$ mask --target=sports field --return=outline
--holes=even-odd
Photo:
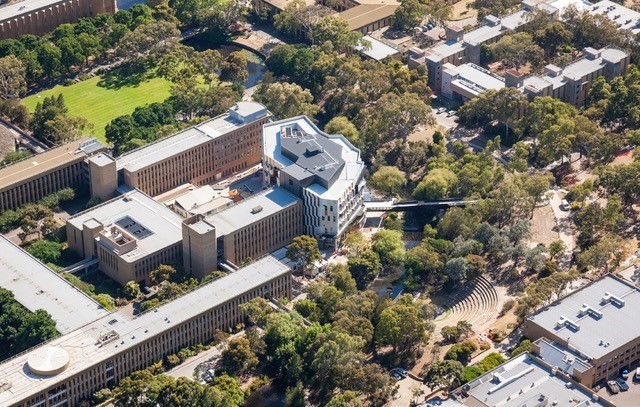
[[[84,81],[68,86],[58,86],[23,99],[22,102],[32,113],[40,100],[45,97],[62,93],[66,104],[69,110],[68,115],[84,117],[94,125],[93,135],[104,142],[105,126],[113,119],[121,115],[132,113],[135,108],[151,103],[163,101],[170,96],[170,87],[171,83],[163,78],[156,77],[136,84],[106,84],[102,77],[94,77]]]

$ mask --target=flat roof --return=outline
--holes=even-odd
[[[47,311],[56,323],[56,329],[63,334],[73,331],[110,313],[88,296],[25,251],[14,244],[5,237],[0,235],[0,286],[12,292],[16,300],[29,310],[34,312],[39,309]]]
[[[368,35],[364,36],[364,40],[368,41],[371,45],[368,49],[364,49],[363,45],[359,45],[354,48],[365,55],[375,60],[379,61],[384,59],[384,58],[398,54],[400,51]]]
[[[368,4],[361,4],[341,12],[337,15],[347,21],[350,30],[356,30],[383,19],[391,16],[399,6],[399,3],[395,1],[390,1],[387,3],[382,1],[378,2],[372,2]]]
[[[640,13],[609,0],[603,0],[588,8],[588,11],[592,14],[600,14],[604,15],[608,18],[621,29],[626,29],[630,30],[636,35],[640,30]]]
[[[62,0],[24,0],[19,2],[0,7],[0,22],[13,18],[17,17],[24,14],[46,7],[52,6],[58,3],[62,3]]]
[[[179,154],[223,135],[231,132],[268,114],[267,108],[257,102],[239,102],[226,113],[203,122],[198,125],[160,139],[123,155],[117,158],[117,170],[124,169],[134,172]],[[233,117],[238,116],[251,117],[244,122]],[[233,109],[236,114],[230,114]],[[265,114],[259,115],[260,111]]]
[[[80,145],[85,142],[92,140],[92,138],[89,137],[77,140],[32,156],[0,169],[0,190],[10,187],[19,182],[28,180],[36,177],[40,174],[61,167],[86,156],[85,152],[80,149]]]
[[[9,382],[12,387],[0,392],[0,405],[6,406],[23,400],[61,382],[65,381],[81,372],[98,365],[180,324],[226,302],[263,285],[290,272],[288,267],[271,256],[266,256],[222,278],[206,284],[164,305],[133,318],[129,318],[124,313],[116,312],[50,342],[46,346],[60,348],[68,352],[70,357],[69,367],[57,375],[45,377],[32,373],[27,366],[28,358],[42,346],[0,364],[0,382]],[[117,339],[109,343],[99,345],[98,338],[110,332],[116,332]]]
[[[458,396],[457,405],[478,406],[487,406],[516,407],[542,405],[556,405],[565,407],[574,406],[606,406],[609,405],[593,399],[593,393],[562,375],[554,374],[549,366],[526,352],[508,361],[491,371],[462,387],[469,397]],[[456,404],[451,403],[446,406]]]
[[[317,139],[323,138],[328,142],[332,142],[340,149],[333,154],[339,155],[344,164],[328,189],[316,182],[309,186],[307,190],[324,199],[337,199],[356,181],[361,178],[364,168],[364,164],[360,157],[360,150],[356,148],[342,135],[330,135],[323,132],[306,116],[299,116],[282,120],[263,125],[263,147],[264,155],[276,161],[284,170],[300,172],[299,176],[311,176],[315,170],[302,168],[282,153],[282,139],[288,136],[281,134],[287,128],[292,126],[299,129],[305,133],[313,136]]]
[[[504,79],[483,68],[471,63],[464,64],[446,69],[458,75],[458,78],[452,82],[459,86],[466,88],[471,93],[478,94],[485,90],[491,89],[495,89],[497,90],[505,87]]]
[[[118,256],[129,262],[134,262],[140,258],[182,241],[182,231],[181,227],[182,217],[160,203],[138,190],[133,190],[121,196],[115,198],[100,205],[78,214],[68,219],[68,223],[82,231],[84,222],[98,222],[106,228],[114,224],[121,223],[127,219],[133,220],[137,228],[144,228],[138,235],[133,234],[135,230],[130,231],[137,240],[137,247],[133,250]]]
[[[297,197],[292,194],[282,187],[276,187],[260,192],[234,205],[206,218],[206,222],[216,227],[216,236],[221,236],[229,234],[270,216],[282,210],[295,204],[300,201]]]
[[[600,359],[624,345],[640,337],[640,291],[632,285],[612,275],[609,274],[526,318],[560,338],[568,341],[570,349],[590,358]],[[606,299],[607,293],[623,301],[623,304],[617,304],[616,300]],[[580,312],[584,304],[596,311]],[[560,322],[562,317],[566,322]]]

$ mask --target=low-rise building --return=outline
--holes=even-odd
[[[582,384],[591,387],[600,381],[616,376],[622,368],[628,368],[640,361],[640,328],[638,312],[640,308],[640,290],[636,287],[620,278],[609,274],[542,309],[528,317],[523,324],[523,334],[536,343],[535,352],[549,359],[550,363],[558,364],[558,351],[563,362],[558,368],[566,371]]]
[[[135,317],[131,317],[121,312],[115,312],[0,364],[0,405],[10,407],[76,406],[84,399],[90,399],[95,391],[118,383],[134,371],[140,370],[185,347],[212,341],[217,330],[226,332],[241,323],[244,317],[238,306],[256,297],[271,298],[291,298],[291,270],[271,256],[267,256],[226,276],[202,286],[168,303]]]
[[[168,264],[182,261],[182,237],[181,228],[182,218],[165,206],[138,190],[133,190],[69,218],[67,222],[67,239],[69,247],[85,259],[98,258],[98,268],[124,286],[129,280],[146,284],[150,272],[162,264]]]
[[[12,210],[29,203],[34,203],[46,196],[68,187],[77,188],[89,184],[88,173],[88,158],[107,149],[103,144],[92,138],[86,138],[81,140],[71,142],[66,144],[29,157],[0,169],[0,211]]]
[[[330,135],[323,132],[305,115],[278,121],[264,125],[264,146],[263,169],[269,174],[272,182],[286,189],[303,200],[305,233],[315,237],[327,247],[337,247],[340,240],[353,222],[364,214],[363,193],[365,184],[364,173],[364,164],[360,157],[360,151],[356,148],[342,135]]]
[[[442,85],[442,95],[450,99],[457,100],[466,101],[476,97],[482,92],[489,89],[499,90],[505,86],[505,80],[501,77],[475,64],[470,63],[457,66],[448,63],[443,66]]]
[[[402,57],[402,54],[396,47],[368,35],[366,35],[362,38],[370,44],[368,46],[359,45],[353,48],[363,55],[376,61],[395,60],[401,61]]]
[[[16,300],[31,312],[41,309],[47,311],[56,323],[56,328],[59,333],[65,334],[75,330],[110,313],[80,290],[69,283],[57,273],[50,269],[4,236],[0,236],[0,286],[12,292]]]
[[[426,406],[455,407],[465,406],[474,407],[492,407],[496,406],[509,407],[547,406],[580,407],[584,406],[603,407],[613,407],[614,405],[582,386],[536,357],[527,353],[522,353],[453,392],[447,400],[427,402]]]

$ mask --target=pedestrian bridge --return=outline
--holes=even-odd
[[[448,199],[434,200],[419,200],[399,201],[396,199],[385,201],[377,201],[365,202],[364,204],[368,211],[403,211],[421,208],[442,209],[457,206],[465,206],[469,204],[473,204],[477,202],[477,200],[465,200],[462,198],[446,198]]]

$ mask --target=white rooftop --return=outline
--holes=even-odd
[[[459,77],[451,82],[465,88],[476,95],[485,90],[492,89],[498,90],[505,87],[504,79],[483,68],[471,63],[450,67],[446,70],[453,74],[457,74]]]
[[[360,45],[353,48],[361,52],[365,55],[375,60],[380,61],[388,57],[398,54],[400,51],[368,35],[364,36],[364,40],[370,42],[370,47],[367,49]]]
[[[0,22],[19,16],[26,13],[46,7],[55,5],[57,3],[61,3],[63,0],[25,0],[19,2],[4,6],[0,8]]]
[[[182,234],[181,227],[182,217],[172,211],[160,203],[138,190],[132,191],[72,217],[68,219],[68,223],[81,230],[85,222],[98,222],[106,228],[127,216],[145,229],[146,236],[137,239],[137,247],[121,256],[126,262],[133,262],[144,256],[154,253],[163,248],[176,244],[182,240]]]
[[[340,155],[345,164],[337,178],[328,189],[317,183],[311,185],[306,189],[322,199],[339,199],[350,186],[360,178],[364,169],[364,164],[360,157],[360,151],[356,148],[342,135],[330,135],[323,132],[306,116],[299,116],[266,124],[263,126],[263,151],[265,156],[269,157],[279,163],[282,168],[297,165],[292,161],[283,155],[281,147],[281,131],[284,127],[291,126],[296,126],[307,134],[319,137],[324,137],[335,143],[342,151]]]
[[[118,169],[124,168],[130,172],[134,172],[191,149],[210,140],[233,131],[268,114],[267,108],[257,102],[239,102],[224,114],[177,133],[160,139],[121,156],[117,160]]]
[[[461,398],[457,401],[448,401],[447,406],[464,405],[477,407],[482,406],[520,407],[525,406],[548,405],[555,405],[565,407],[581,407],[594,406],[605,407],[603,403],[594,400],[591,392],[560,375],[553,373],[548,365],[527,353],[523,353],[510,360],[466,385],[462,389],[468,394],[468,398]]]
[[[46,346],[58,348],[68,352],[70,359],[68,367],[58,375],[45,377],[33,373],[27,367],[27,363],[33,354],[39,352],[40,347],[0,364],[0,382],[10,382],[11,388],[0,392],[0,406],[11,405],[31,395],[37,394],[93,366],[98,366],[116,355],[139,345],[144,341],[159,334],[226,302],[289,272],[289,268],[269,255],[222,278],[202,286],[193,291],[151,311],[130,319],[119,312],[113,313],[84,327],[49,342]],[[102,345],[98,345],[98,338],[112,331],[117,334],[117,339]]]
[[[617,25],[619,29],[626,29],[630,30],[636,35],[640,30],[640,13],[609,0],[603,0],[589,7],[589,12],[592,14],[602,14],[606,16]]]
[[[68,333],[100,318],[108,314],[108,311],[63,278],[3,236],[0,236],[0,286],[12,292],[16,300],[29,310],[33,312],[39,309],[49,312],[56,324],[56,329],[61,333]]]
[[[206,218],[206,222],[216,227],[216,236],[223,236],[234,232],[258,221],[266,218],[286,208],[299,202],[299,199],[285,189],[280,187],[275,187],[258,193],[234,205]]]
[[[632,285],[614,276],[609,274],[532,315],[528,319],[564,340],[569,339],[569,348],[586,357],[598,359],[614,351],[620,347],[640,337],[640,291]],[[598,313],[580,311],[585,304]],[[616,298],[624,302],[619,304]],[[572,324],[577,324],[577,328]]]

